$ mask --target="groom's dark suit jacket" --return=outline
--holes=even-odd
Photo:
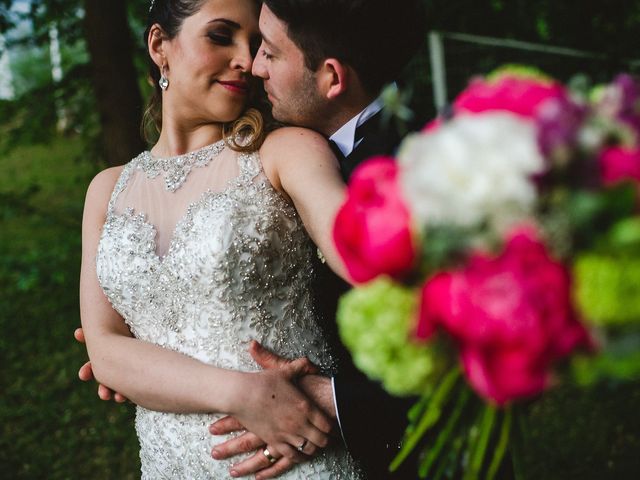
[[[378,383],[369,380],[355,368],[350,355],[339,339],[335,317],[338,297],[351,287],[325,266],[319,264],[316,270],[319,272],[316,291],[317,303],[328,335],[337,352],[338,373],[334,378],[336,401],[342,432],[349,451],[365,470],[368,479],[373,480],[389,478],[398,479],[409,479],[416,478],[416,462],[407,462],[403,470],[392,475],[388,473],[388,466],[397,453],[400,441],[407,423],[407,410],[416,399],[401,399],[388,395]],[[359,127],[364,133],[363,140],[347,158],[339,157],[342,175],[347,183],[354,169],[362,162],[373,155],[393,155],[402,138],[392,125],[382,128],[380,112]]]

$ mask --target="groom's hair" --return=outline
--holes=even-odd
[[[377,94],[381,87],[397,78],[405,66],[421,46],[426,34],[426,20],[424,12],[424,0],[264,0],[264,4],[287,26],[289,37],[304,54],[306,67],[315,72],[325,58],[336,58],[354,69],[368,94]]]

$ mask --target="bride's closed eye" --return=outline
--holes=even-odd
[[[222,46],[229,46],[232,42],[232,36],[230,32],[211,31],[207,33],[207,35],[213,43]]]

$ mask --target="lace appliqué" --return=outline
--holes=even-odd
[[[117,197],[125,188],[135,168],[151,168],[138,158],[126,165],[114,189],[97,252],[96,265],[99,281],[110,302],[123,317],[136,337],[182,353],[214,366],[245,371],[255,371],[259,368],[248,353],[249,342],[254,339],[286,358],[307,356],[326,372],[332,372],[334,362],[316,316],[311,293],[313,247],[294,208],[266,180],[257,154],[238,154],[239,174],[222,192],[206,192],[188,208],[184,217],[177,223],[167,254],[163,258],[156,254],[155,228],[143,213],[130,208],[119,214],[112,208]],[[141,447],[142,479],[229,479],[228,470],[237,458],[222,463],[210,457],[212,447],[226,438],[211,437],[207,429],[218,415],[190,415],[156,412],[137,407],[136,427]],[[355,463],[340,444],[282,475],[282,479],[360,479]]]
[[[148,151],[143,152],[139,155],[133,161],[146,173],[149,178],[154,178],[161,174],[164,174],[166,189],[173,192],[182,186],[191,171],[193,167],[202,167],[207,165],[211,159],[219,155],[226,146],[226,141],[223,139],[215,143],[204,147],[198,150],[181,155],[164,158],[156,158]]]

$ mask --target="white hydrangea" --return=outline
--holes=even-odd
[[[481,114],[462,114],[430,133],[414,134],[406,138],[402,144],[398,155],[402,187],[407,201],[415,219],[424,225],[440,225],[445,224],[469,227],[486,220],[495,228],[502,230],[530,213],[537,198],[536,189],[530,177],[543,171],[545,163],[537,145],[535,128],[532,123],[509,113],[492,112]]]

